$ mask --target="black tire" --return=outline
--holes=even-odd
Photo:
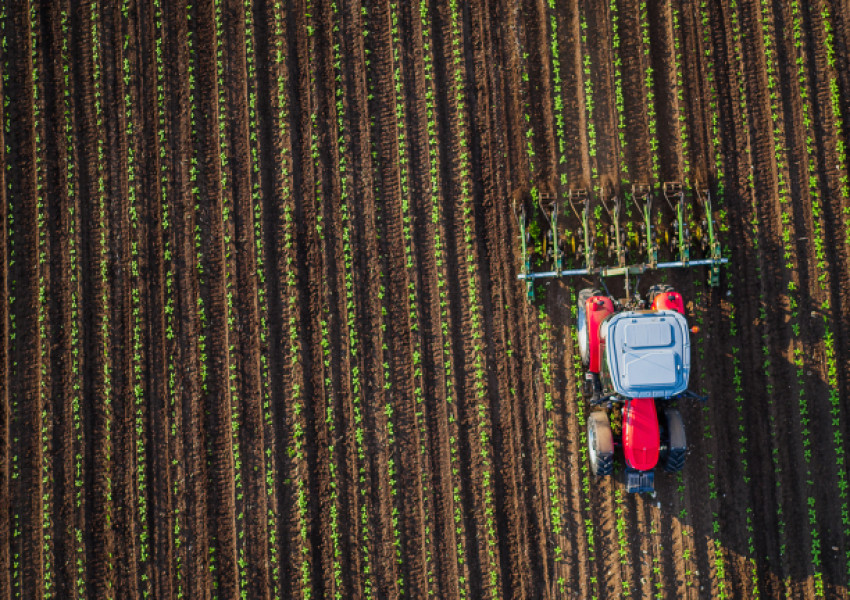
[[[667,284],[657,284],[650,287],[648,291],[648,306],[651,307],[657,295],[664,293],[671,292],[675,291],[671,285]]]
[[[613,461],[614,449],[613,438],[607,413],[603,411],[591,412],[588,418],[588,451],[591,473],[598,477],[611,475],[613,468]]]
[[[587,321],[585,307],[586,300],[593,296],[600,295],[600,291],[587,288],[581,290],[578,295],[577,318],[577,337],[582,364],[586,369],[589,364],[589,351]]]
[[[671,408],[666,408],[663,415],[665,421],[663,424],[665,431],[666,451],[661,458],[661,462],[665,471],[670,472],[676,472],[681,471],[684,465],[687,452],[687,445],[684,425],[681,415],[677,409]]]

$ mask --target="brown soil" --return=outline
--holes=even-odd
[[[530,0],[297,0],[103,1],[33,0],[0,4],[0,250],[0,296],[0,598],[69,598],[582,598],[849,597],[850,541],[846,463],[850,421],[850,217],[845,140],[850,132],[850,10],[842,1]],[[620,475],[598,482],[587,471],[585,417],[571,305],[588,280],[552,281],[529,303],[519,275],[518,230],[511,198],[554,191],[568,223],[567,189],[621,189],[670,180],[709,186],[727,265],[715,290],[700,269],[647,275],[641,287],[664,280],[682,292],[701,331],[694,339],[691,388],[711,398],[706,405],[681,402],[691,453],[682,475],[656,474],[656,496],[629,496]],[[659,197],[656,228],[671,233],[673,214]],[[689,187],[687,209],[700,209]]]

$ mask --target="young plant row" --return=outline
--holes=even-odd
[[[98,3],[92,2],[90,16],[92,52],[92,66],[94,90],[94,110],[96,135],[97,163],[96,173],[97,179],[96,199],[98,215],[98,269],[100,277],[101,299],[100,340],[103,365],[103,420],[104,434],[103,447],[95,450],[102,450],[104,457],[104,466],[103,479],[105,487],[103,494],[105,527],[108,532],[113,526],[112,486],[113,452],[111,435],[112,425],[112,402],[111,363],[109,351],[110,330],[109,303],[110,276],[108,269],[108,254],[105,175],[103,167],[106,163],[105,150],[105,115],[103,95],[103,69],[101,63],[101,51],[103,47],[101,36],[102,31]],[[112,549],[107,547],[106,580],[108,598],[113,596],[114,590],[112,586],[114,566]]]
[[[614,104],[616,117],[618,157],[620,184],[623,188],[627,188],[629,181],[628,164],[626,158],[626,119],[624,113],[624,100],[622,76],[622,43],[620,37],[620,22],[618,6],[618,0],[609,0],[609,11],[611,27],[612,57],[614,92]]]
[[[401,549],[401,532],[399,528],[399,511],[395,505],[398,494],[397,448],[395,435],[394,410],[391,400],[392,378],[389,362],[386,358],[389,354],[389,347],[387,343],[387,307],[390,300],[387,294],[385,282],[387,273],[386,252],[380,260],[378,291],[378,297],[381,307],[381,346],[384,408],[383,412],[386,419],[387,437],[387,479],[390,496],[392,539],[392,545],[395,557],[396,593],[401,597],[404,593],[405,582]],[[380,173],[380,163],[375,132],[376,97],[375,82],[375,66],[371,58],[373,51],[368,44],[364,49],[366,68],[371,133],[370,138],[374,183],[375,217],[377,228],[377,237],[380,249],[384,229],[381,197],[382,193]],[[372,33],[372,18],[368,8],[364,5],[361,10],[364,40]]]
[[[741,344],[733,344],[732,361],[736,411],[737,417],[739,452],[742,471],[742,483],[745,489],[749,487],[751,481],[748,457],[749,442],[745,425],[743,375],[741,365],[740,350]],[[754,599],[760,598],[760,594],[753,523],[753,507],[748,503],[746,511],[746,523],[748,558],[751,587],[748,591]],[[737,0],[730,0],[730,17],[732,36],[732,60],[731,71],[738,74],[744,74],[743,53],[741,43],[742,30],[738,18]],[[737,296],[731,278],[727,278],[727,285],[730,293],[729,328],[730,339],[741,340],[735,309]],[[718,209],[720,216],[718,220],[719,236],[728,237],[729,225],[724,205],[725,198],[721,192],[718,196]],[[737,81],[740,114],[746,117],[748,110],[746,86],[744,77],[738,76]],[[751,145],[749,127],[744,128],[745,143],[743,164],[752,165]],[[755,194],[753,169],[746,169],[748,197],[753,198]],[[727,258],[731,258],[731,249],[727,244],[723,252]],[[756,260],[755,265],[760,274],[759,264]],[[752,239],[758,240],[757,231]]]
[[[2,29],[2,44],[3,62],[2,66],[3,88],[3,105],[5,158],[5,173],[7,208],[6,238],[8,246],[8,266],[13,266],[16,259],[15,240],[14,195],[12,184],[12,161],[8,157],[12,153],[9,87],[9,71],[6,3],[0,5],[0,25]],[[17,452],[20,440],[19,427],[15,427],[18,410],[18,394],[9,389],[9,435],[11,439],[9,446],[9,497],[13,498],[20,479],[20,460]],[[21,598],[21,515],[14,507],[10,511],[11,530],[9,534],[11,577],[10,585],[12,597],[16,599]],[[17,282],[14,269],[10,268],[8,272],[9,279],[7,284],[8,298],[2,300],[8,303],[8,348],[13,348],[17,335],[15,305]],[[9,374],[13,373],[17,366],[14,353],[9,351]]]
[[[747,142],[746,152],[751,169],[747,175],[748,187],[752,204],[752,217],[750,221],[752,228],[753,249],[758,257],[760,253],[760,224],[758,216],[758,201],[754,182],[752,146],[748,128],[745,129]],[[778,459],[778,450],[774,443],[771,452],[771,458],[773,465],[777,488],[776,493],[777,530],[780,542],[780,556],[784,555],[786,539],[784,509],[781,495]],[[735,0],[732,0],[731,7],[732,28],[735,47],[736,62],[743,69],[743,58],[742,41],[745,35],[740,24],[740,8]],[[770,375],[769,342],[768,335],[764,331],[761,335],[764,373],[768,376],[765,388],[766,397],[772,397],[774,388]],[[743,75],[739,80],[739,89],[742,115],[748,115],[747,97],[745,92],[746,88]],[[759,306],[759,319],[763,322],[766,317],[764,291],[759,294],[758,302]],[[772,440],[776,439],[776,429],[775,416],[771,413],[768,418]],[[762,276],[760,260],[756,260],[755,267],[758,281],[762,281]],[[754,576],[753,586],[758,585]]]
[[[654,84],[654,72],[650,50],[650,26],[647,8],[647,0],[641,0],[639,7],[639,16],[643,58],[642,63],[644,70],[643,76],[648,127],[648,136],[651,158],[652,184],[660,182],[659,171],[658,143]]]
[[[296,561],[293,570],[300,575],[301,599],[306,600],[312,599],[312,589],[309,532],[309,494],[304,475],[306,464],[304,417],[305,410],[300,375],[301,340],[299,336],[298,299],[295,259],[295,223],[290,184],[292,180],[288,147],[284,141],[289,134],[287,127],[289,116],[287,96],[287,83],[284,52],[284,8],[281,0],[276,0],[274,7],[274,60],[276,76],[274,92],[276,96],[278,114],[275,120],[280,150],[277,160],[283,195],[281,199],[284,227],[283,240],[285,256],[285,270],[282,274],[284,285],[286,328],[284,347],[288,363],[285,367],[290,373],[291,388],[289,400],[293,408],[293,421],[291,439],[287,441],[287,454],[296,464],[296,476],[292,482],[297,516]]]
[[[321,314],[319,325],[323,372],[323,388],[328,442],[328,459],[330,499],[327,517],[330,525],[331,549],[332,589],[327,592],[332,596],[340,594],[342,589],[341,536],[339,525],[340,506],[338,473],[340,461],[336,454],[336,429],[337,419],[334,409],[336,399],[334,393],[334,381],[337,376],[331,358],[331,345],[329,325],[331,317],[330,309],[332,302],[330,284],[325,271],[322,275],[321,290]],[[312,103],[310,107],[310,147],[313,164],[314,184],[313,196],[315,200],[316,224],[315,226],[322,255],[329,261],[329,248],[330,241],[326,235],[323,213],[325,209],[323,200],[322,175],[323,168],[320,150],[319,133],[319,90],[316,69],[318,63],[317,38],[317,29],[313,22],[313,0],[306,0],[305,8],[308,54],[308,73]]]
[[[678,3],[671,1],[671,11],[676,83],[676,91],[678,103],[678,119],[682,157],[683,181],[685,187],[689,187],[690,177],[690,171],[689,138],[687,128],[687,120],[684,98],[684,89],[683,52],[682,48],[683,40],[683,33],[681,23],[681,15]],[[716,111],[711,109],[712,120],[716,119]],[[714,77],[713,69],[708,69],[709,77]],[[707,32],[704,25],[703,32]]]
[[[139,242],[141,238],[137,201],[138,191],[136,155],[136,135],[134,127],[134,106],[130,86],[135,77],[129,60],[132,27],[129,18],[129,0],[122,0],[123,57],[122,72],[124,87],[125,132],[127,148],[128,211],[130,231],[130,263],[131,295],[130,302],[131,316],[130,320],[132,331],[131,382],[133,398],[134,440],[136,471],[137,512],[135,516],[138,529],[137,538],[141,595],[143,599],[149,598],[152,593],[147,565],[150,559],[148,510],[147,461],[146,439],[148,434],[145,423],[146,409],[143,344],[142,339],[143,323],[141,311],[141,283]]]
[[[592,61],[588,41],[588,24],[583,10],[580,15],[580,35],[582,58],[582,77],[584,93],[588,149],[591,171],[590,183],[596,182],[598,178],[596,129],[594,119],[594,95],[592,79]]]
[[[441,225],[443,221],[440,199],[440,185],[438,155],[436,91],[434,73],[432,25],[428,0],[420,0],[419,10],[423,39],[423,56],[426,91],[425,96],[429,164],[429,187],[431,218],[434,228],[434,244],[440,311],[440,318],[448,423],[452,484],[453,517],[455,529],[456,551],[458,567],[458,591],[461,598],[469,597],[469,586],[465,556],[465,526],[462,512],[460,466],[456,449],[459,436],[457,417],[456,393],[454,383],[452,340],[450,325],[448,288],[446,278],[446,259]]]
[[[399,26],[399,4],[390,1],[390,20],[393,58],[393,76],[395,87],[395,109],[399,135],[398,143],[402,214],[402,229],[405,245],[405,264],[408,271],[408,298],[410,330],[412,343],[413,393],[415,408],[414,414],[420,442],[419,457],[420,465],[424,466],[429,464],[429,455],[427,445],[428,434],[425,419],[425,409],[423,383],[422,344],[422,334],[420,328],[416,284],[418,265],[417,255],[412,233],[413,215],[411,207],[412,195],[409,184],[410,172],[410,147],[412,143],[406,125],[405,97],[402,68],[402,37]],[[431,550],[433,546],[431,535],[434,525],[428,491],[432,488],[429,479],[429,469],[421,468],[421,484],[423,492],[423,510],[425,567],[429,594],[433,594],[434,574],[434,564]]]
[[[46,213],[44,190],[43,140],[46,134],[43,116],[43,91],[39,75],[43,65],[39,42],[41,38],[40,23],[34,3],[30,8],[30,45],[32,72],[33,115],[35,131],[35,159],[38,253],[39,288],[38,295],[38,339],[40,362],[40,372],[39,401],[41,417],[40,437],[42,462],[41,469],[42,533],[42,595],[45,600],[52,598],[54,593],[53,568],[54,557],[52,535],[53,471],[50,457],[53,416],[49,401],[48,358],[48,323],[47,318],[48,274]]]
[[[841,110],[841,96],[837,80],[837,64],[832,19],[828,2],[822,2],[821,7],[821,16],[825,33],[824,46],[829,67],[830,106],[836,138],[836,149],[840,179],[840,196],[842,200],[845,225],[845,244],[850,248],[850,206],[847,201],[850,196],[850,180],[848,176],[847,143],[843,118]],[[838,474],[839,495],[842,503],[841,514],[842,528],[845,539],[850,539],[850,507],[848,501],[847,455],[840,426],[841,415],[838,374],[840,368],[837,363],[834,334],[826,318],[828,311],[825,307],[825,344],[827,368],[827,381],[829,388],[830,412],[833,428],[835,458]],[[850,582],[850,549],[847,548],[845,557],[847,578]],[[824,306],[829,305],[828,295]]]
[[[549,12],[549,22],[550,44],[552,63],[553,105],[555,121],[555,137],[557,144],[557,170],[561,169],[566,163],[566,142],[563,90],[563,82],[561,72],[561,64],[558,37],[558,26],[556,14],[556,0],[547,0]],[[567,188],[568,184],[566,172],[560,171],[559,180],[562,188]]]
[[[801,362],[797,369],[798,405],[801,412],[801,422],[804,447],[808,447],[809,422],[803,375],[801,351],[799,305],[800,294],[798,284],[795,280],[799,267],[796,251],[791,241],[794,236],[793,208],[790,202],[787,175],[788,168],[783,136],[779,125],[781,117],[781,89],[779,83],[778,47],[772,25],[771,9],[763,1],[759,17],[763,37],[771,120],[775,124],[772,130],[773,148],[776,154],[776,167],[779,201],[782,208],[782,242],[784,265],[788,272],[787,293],[790,305],[794,352],[793,363]],[[820,556],[818,529],[814,521],[815,514],[810,511],[810,532],[812,545],[809,549],[810,562],[815,566],[814,579],[816,588],[822,588],[822,574],[819,566]],[[809,471],[806,504],[813,508],[813,482]],[[817,224],[815,230],[815,247],[820,261],[823,254],[822,248],[818,250]],[[778,468],[776,460],[779,438],[774,436],[774,466]],[[807,471],[810,470],[810,452],[804,455]],[[810,200],[819,205],[816,188]],[[764,350],[766,365],[769,360],[766,340]],[[775,432],[774,417],[771,413],[771,432]],[[804,120],[810,120],[804,107]],[[813,212],[819,212],[818,206],[813,206]],[[784,549],[785,539],[783,539],[780,551]],[[781,489],[777,488],[777,496],[781,495]],[[777,476],[777,487],[781,482]],[[805,81],[801,89],[805,91]]]
[[[580,398],[581,392],[579,388],[574,390],[577,398],[575,418],[577,422],[576,429],[579,433],[579,455],[582,491],[581,517],[583,521],[585,535],[586,539],[589,565],[587,572],[591,573],[588,583],[590,598],[598,598],[600,593],[598,577],[594,574],[597,570],[596,532],[593,520],[595,509],[591,492],[592,476],[589,469],[588,442],[586,425],[587,413],[584,400]],[[573,350],[572,357],[572,367],[574,373],[582,373],[584,370],[578,350],[578,341],[575,327],[570,327],[570,332]],[[570,291],[570,300],[571,322],[577,323],[577,294],[575,288],[571,286]]]
[[[490,432],[492,431],[488,407],[484,358],[482,316],[483,312],[479,296],[480,286],[477,278],[474,229],[472,218],[473,204],[470,191],[471,179],[470,151],[468,137],[467,101],[465,92],[462,44],[464,40],[459,28],[464,20],[457,0],[450,0],[450,36],[452,52],[451,68],[452,86],[455,97],[457,111],[455,117],[459,134],[460,200],[464,236],[462,243],[466,250],[465,265],[467,292],[470,311],[475,399],[477,406],[476,436],[480,453],[480,463],[482,470],[482,488],[484,499],[484,530],[482,534],[486,547],[486,564],[483,568],[486,592],[494,598],[500,595],[499,565],[493,492]]]
[[[216,32],[216,51],[220,160],[220,177],[222,193],[222,220],[224,227],[225,271],[225,294],[227,306],[229,390],[231,413],[231,440],[234,463],[234,487],[236,503],[236,520],[238,580],[239,596],[244,599],[247,595],[247,563],[244,536],[245,530],[243,470],[241,460],[240,429],[240,397],[238,383],[238,370],[239,354],[235,341],[237,337],[237,317],[234,307],[234,266],[233,213],[232,193],[228,185],[229,179],[229,163],[226,127],[229,122],[224,50],[225,30],[223,22],[222,0],[215,0],[214,9]]]
[[[827,259],[825,245],[823,208],[821,204],[816,149],[812,141],[815,135],[813,105],[809,93],[808,56],[803,46],[802,31],[802,20],[799,0],[791,0],[790,5],[792,20],[792,39],[794,47],[803,124],[806,130],[806,155],[808,189],[813,219],[813,244],[815,255],[815,270],[819,287],[825,299],[820,306],[823,310],[826,334],[830,334],[833,323],[829,318],[830,304],[826,280]],[[809,409],[805,389],[801,386],[799,399],[801,430],[806,470],[808,522],[811,539],[810,553],[814,570],[815,593],[821,598],[825,595],[821,561],[822,551],[818,528],[814,494],[815,488],[812,472],[812,457]],[[801,343],[794,348],[794,359],[798,380],[803,383],[806,366]],[[835,450],[839,456],[843,451],[842,441],[838,438]],[[796,303],[793,307],[792,320],[799,315]],[[799,337],[800,330],[798,322],[794,330],[795,336]],[[839,473],[839,480],[846,475]]]
[[[717,183],[714,195],[718,204],[724,202],[724,165],[720,145],[718,97],[714,59],[715,53],[711,38],[711,24],[709,18],[709,9],[706,0],[701,0],[699,8],[700,21],[702,25],[702,49],[706,64],[705,68],[709,99],[708,112],[711,122],[709,146],[709,157],[714,169],[714,177]],[[722,545],[715,536],[711,558],[717,582],[719,596],[726,597],[731,593],[727,589],[728,583],[726,577],[727,569]],[[709,498],[712,502],[712,530],[717,537],[721,526],[718,506],[719,502],[716,477],[717,461],[713,460],[708,466],[709,486]],[[711,412],[709,405],[703,405],[704,439],[709,441],[713,438]],[[695,279],[696,295],[694,303],[695,307],[705,307],[703,300],[705,292],[704,280]],[[696,343],[699,360],[698,364],[706,364],[704,340],[703,336],[697,336]],[[705,310],[698,308],[695,312],[698,327],[702,330]],[[680,121],[683,143],[687,136],[685,121]],[[713,452],[706,455],[709,460],[713,458]],[[705,185],[710,182],[706,181],[701,183]],[[696,225],[692,221],[691,228]]]
[[[371,541],[367,505],[369,492],[366,483],[368,461],[364,438],[364,417],[361,399],[363,384],[361,377],[359,338],[357,323],[357,310],[354,285],[354,265],[349,190],[352,184],[352,173],[348,166],[351,155],[347,144],[345,87],[342,65],[341,45],[343,36],[340,25],[341,17],[337,1],[332,0],[331,5],[333,20],[333,65],[335,77],[335,87],[334,91],[335,105],[338,170],[340,177],[340,216],[342,228],[342,247],[345,299],[345,324],[342,335],[348,337],[348,355],[350,367],[350,383],[357,472],[357,501],[360,507],[360,512],[354,525],[358,532],[358,546],[360,565],[359,579],[362,586],[363,598],[373,598],[372,562],[369,549]]]
[[[81,345],[81,282],[79,258],[80,250],[77,243],[80,226],[79,206],[76,193],[77,187],[74,130],[71,102],[71,62],[69,46],[70,27],[67,13],[63,9],[60,13],[60,25],[62,33],[61,59],[63,73],[62,122],[67,160],[65,171],[69,221],[69,243],[70,313],[71,376],[74,382],[71,396],[74,459],[73,470],[74,501],[77,514],[74,519],[75,575],[74,585],[78,597],[83,597],[85,592],[86,555],[83,541],[84,471],[83,461],[84,437],[82,420],[81,391],[82,372],[80,359]]]
[[[266,252],[264,247],[263,202],[261,184],[257,91],[258,84],[256,63],[254,11],[253,0],[244,0],[245,26],[245,47],[247,71],[250,162],[251,168],[251,194],[252,200],[257,286],[257,304],[259,319],[260,349],[260,366],[264,450],[263,454],[266,500],[266,531],[268,538],[267,552],[271,573],[271,591],[277,596],[280,577],[280,561],[278,555],[278,541],[275,487],[276,467],[272,450],[274,437],[274,427],[271,403],[271,387],[268,358],[269,354],[268,287],[266,280]]]
[[[551,351],[551,342],[552,332],[546,315],[541,307],[538,317],[540,332],[541,351],[540,356],[541,377],[543,382],[544,406],[546,416],[545,428],[546,465],[548,470],[549,518],[551,524],[554,548],[553,553],[555,563],[560,563],[564,560],[563,549],[560,544],[566,531],[563,515],[564,511],[561,505],[563,495],[558,476],[558,450],[560,446],[559,433],[555,423],[555,408],[553,392],[554,388],[553,375],[554,358]],[[567,595],[566,582],[563,578],[558,578],[556,582],[559,594]]]

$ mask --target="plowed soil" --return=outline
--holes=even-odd
[[[0,297],[0,598],[261,599],[284,598],[850,598],[850,509],[848,463],[850,413],[850,7],[839,0],[0,0]],[[713,223],[728,262],[713,288],[703,267],[652,273],[640,285],[664,281],[683,293],[694,334],[691,388],[709,401],[680,401],[690,450],[681,474],[657,473],[655,494],[626,494],[620,460],[613,477],[597,480],[588,473],[582,376],[575,337],[574,304],[579,289],[599,284],[581,277],[540,283],[531,302],[522,281],[516,203],[552,194],[570,231],[579,232],[566,198],[572,189],[624,197],[623,226],[635,240],[642,224],[631,186],[649,186],[662,261],[674,259],[675,210],[662,197],[664,182],[682,183],[694,259],[706,256],[707,224],[697,192],[711,195]],[[591,217],[596,260],[603,264],[610,216],[599,208]],[[565,265],[577,267],[580,253],[570,246]]]

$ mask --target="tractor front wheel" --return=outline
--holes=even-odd
[[[582,364],[586,369],[589,365],[589,336],[587,324],[587,317],[585,308],[586,302],[590,297],[601,294],[598,290],[588,289],[582,289],[578,295],[577,318],[577,337]]]
[[[663,424],[665,433],[666,451],[662,453],[660,461],[665,471],[670,472],[676,472],[681,471],[684,465],[687,449],[684,424],[680,413],[677,409],[671,408],[666,408],[663,414],[664,422]]]
[[[597,411],[590,414],[588,420],[588,449],[591,471],[595,476],[606,476],[612,474],[614,449],[613,438],[607,413],[603,411]]]

